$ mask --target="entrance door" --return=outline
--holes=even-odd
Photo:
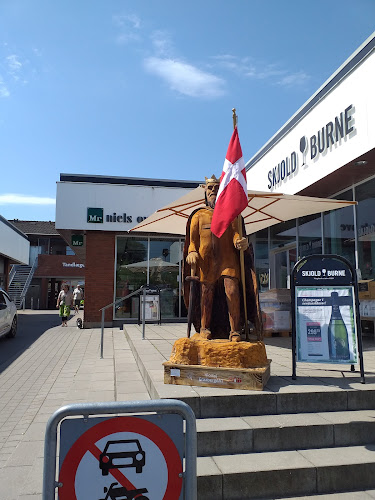
[[[272,250],[270,254],[271,274],[271,288],[286,288],[290,289],[290,273],[294,266],[297,261],[297,256],[296,247],[295,243],[281,249],[276,249]]]

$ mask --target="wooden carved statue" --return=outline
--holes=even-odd
[[[214,175],[210,178],[206,178],[205,191],[206,207],[199,208],[190,215],[187,225],[184,252],[184,299],[189,312],[189,320],[203,339],[228,338],[234,342],[239,342],[245,325],[244,300],[246,300],[248,318],[253,324],[259,340],[262,336],[262,324],[259,304],[258,291],[253,262],[253,256],[246,237],[240,237],[238,225],[239,218],[235,219],[219,239],[211,231],[211,223],[219,185],[219,181]],[[240,267],[240,250],[244,251],[246,294],[243,298]],[[194,273],[199,279],[198,287],[186,278]],[[242,225],[242,234],[246,234],[242,218],[240,218]],[[192,286],[194,293],[189,293]]]

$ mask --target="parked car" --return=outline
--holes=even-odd
[[[15,337],[17,330],[17,311],[16,307],[5,290],[0,288],[0,337],[7,336],[5,337],[11,338]]]

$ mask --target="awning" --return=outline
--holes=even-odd
[[[354,201],[349,201],[273,193],[253,191],[248,191],[248,205],[242,213],[245,223],[247,234],[251,234],[273,225],[300,217],[333,210],[356,204]],[[162,234],[185,235],[187,219],[194,210],[205,205],[204,187],[200,186],[175,201],[158,210],[129,231],[133,232],[158,233]]]

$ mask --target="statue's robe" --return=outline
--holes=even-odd
[[[244,306],[240,267],[240,252],[233,246],[239,236],[237,219],[230,225],[220,239],[213,234],[210,228],[213,211],[210,207],[198,208],[191,214],[187,222],[183,264],[183,285],[184,301],[187,308],[189,307],[189,300],[190,282],[184,279],[191,274],[191,267],[186,261],[186,255],[195,250],[199,255],[196,271],[196,275],[200,277],[200,282],[215,283],[213,308],[210,329],[213,338],[228,338],[230,330],[227,302],[222,277],[227,276],[240,280],[241,325],[245,326]],[[248,320],[253,324],[258,337],[262,339],[262,323],[259,303],[258,288],[254,268],[252,248],[249,247],[244,253],[245,269],[246,299]],[[196,332],[200,333],[201,323],[201,301],[200,286],[193,285],[195,290],[192,308],[192,322],[195,328]],[[242,219],[243,234],[245,234],[244,224]]]

